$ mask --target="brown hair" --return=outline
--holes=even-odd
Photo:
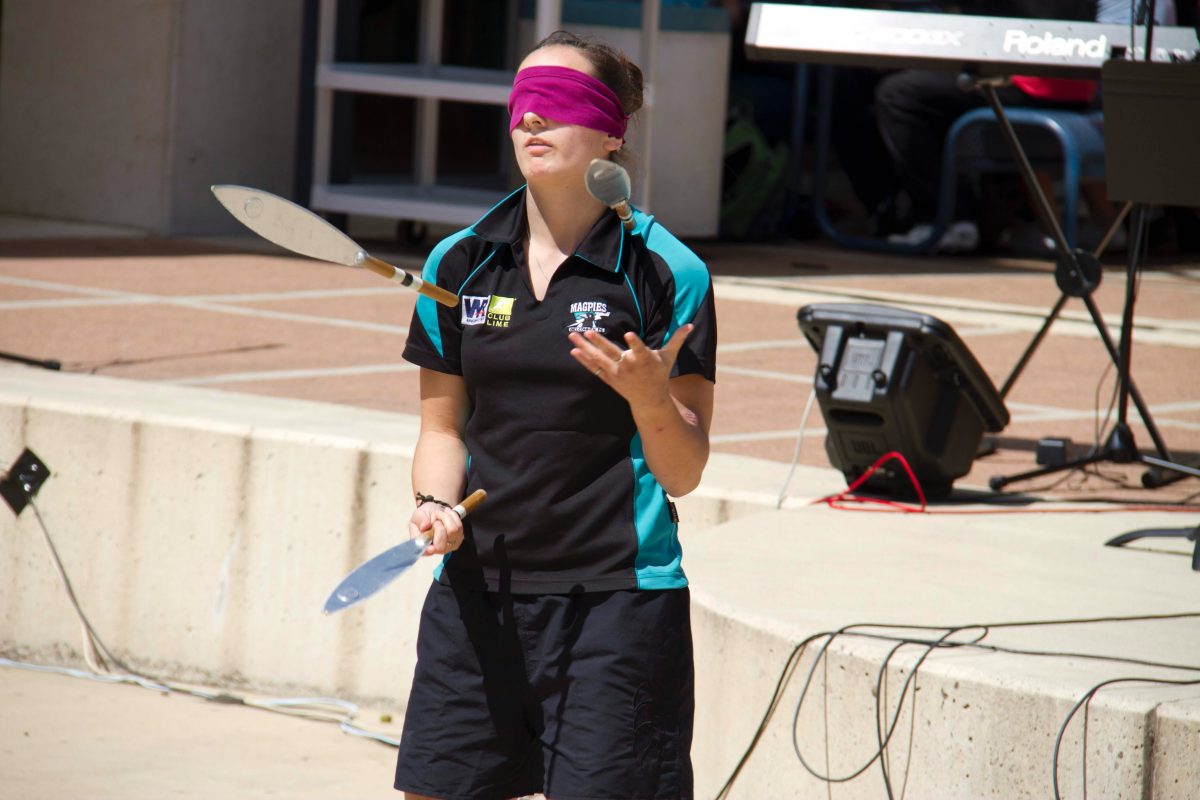
[[[617,97],[626,116],[632,117],[643,105],[643,75],[641,69],[620,51],[600,40],[560,30],[551,34],[536,44],[533,51],[550,46],[568,46],[579,50],[590,62],[597,78],[612,90]]]

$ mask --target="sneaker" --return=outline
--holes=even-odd
[[[905,233],[897,233],[888,235],[887,239],[890,243],[910,245],[917,245],[922,243],[929,239],[933,231],[934,226],[930,224],[918,224]]]
[[[980,242],[980,235],[977,225],[970,221],[958,221],[950,224],[934,248],[932,252],[937,253],[967,253],[975,251],[978,247]]]
[[[1053,238],[1043,233],[1039,226],[1031,222],[1021,222],[1011,227],[1002,233],[998,241],[1000,247],[1020,256],[1038,257],[1052,254],[1055,250],[1055,243]]]
[[[979,231],[975,223],[968,221],[957,221],[949,225],[930,252],[937,253],[962,253],[971,252],[978,248],[980,239]],[[934,225],[925,223],[917,225],[906,233],[887,236],[889,242],[899,244],[918,245],[928,240],[934,231]]]

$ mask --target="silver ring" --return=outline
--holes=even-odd
[[[599,377],[602,371],[602,367],[597,367],[594,371],[594,375],[598,377]]]

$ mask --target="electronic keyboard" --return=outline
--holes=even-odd
[[[1143,61],[1146,29],[1141,26],[1132,29],[1127,25],[1055,20],[1013,18],[765,3],[753,3],[745,42],[749,58],[885,68],[923,68],[964,72],[986,77],[1017,74],[1053,77],[1098,78],[1104,62],[1121,53]],[[1200,50],[1196,32],[1193,28],[1154,26],[1152,44],[1155,61],[1192,61]]]

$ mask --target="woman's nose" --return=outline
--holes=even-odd
[[[523,126],[529,129],[545,127],[545,120],[533,111],[527,111],[523,116],[522,120]]]

